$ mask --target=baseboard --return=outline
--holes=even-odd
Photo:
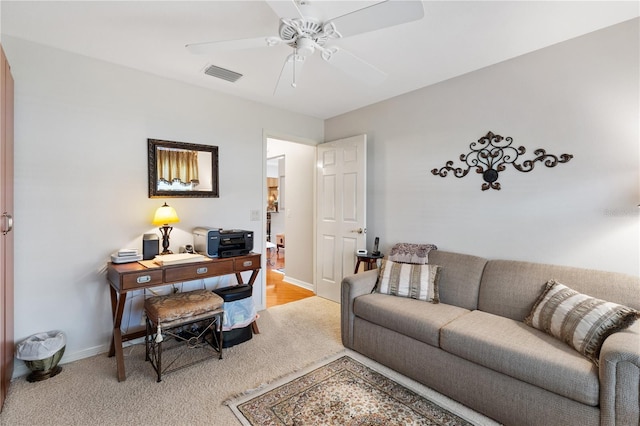
[[[65,350],[65,353],[60,361],[60,365],[101,354],[106,354],[110,347],[110,343],[107,344],[96,346],[70,353]],[[12,376],[12,380],[26,375],[30,373],[30,369],[25,364],[22,360],[14,359],[14,370]],[[145,338],[141,338],[123,343],[123,348],[137,343],[143,342]],[[115,367],[115,357],[114,359],[114,369]]]
[[[313,285],[309,283],[303,281],[288,277],[285,275],[283,279],[283,281],[288,282],[286,283],[292,284],[310,291],[315,292]]]

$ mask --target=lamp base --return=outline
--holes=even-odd
[[[168,249],[169,247],[169,236],[173,228],[172,227],[165,224],[159,228],[161,232],[162,238],[162,243],[163,251],[159,254],[161,255],[172,254],[174,253]]]

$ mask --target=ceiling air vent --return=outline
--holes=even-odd
[[[243,76],[243,75],[214,65],[210,65],[205,68],[204,73],[208,75],[222,79],[231,82],[235,82]]]

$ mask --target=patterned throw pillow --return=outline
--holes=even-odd
[[[422,265],[398,263],[387,260],[383,260],[382,264],[379,270],[378,279],[375,287],[377,292],[391,295],[411,298],[435,303],[439,303],[438,287],[438,280],[441,267],[437,265],[426,264]]]
[[[418,264],[428,264],[428,253],[432,250],[437,250],[436,246],[432,244],[397,243],[393,246],[389,255],[388,259],[395,262]]]
[[[530,314],[525,318],[524,322],[533,327],[546,332],[566,343],[598,365],[600,350],[604,341],[609,335],[627,328],[640,316],[640,312],[625,306],[591,297],[580,293],[554,280],[550,280],[534,305]]]

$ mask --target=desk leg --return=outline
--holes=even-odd
[[[253,287],[255,281],[258,275],[259,271],[259,269],[255,269],[257,270],[253,270],[250,278],[248,284],[252,286]]]
[[[121,325],[127,293],[124,293],[119,295],[113,287],[110,287],[111,292],[112,310],[114,316],[113,319],[113,336],[109,353],[109,357],[116,356],[117,372],[118,381],[126,381],[126,375],[123,350],[122,345],[122,336]]]
[[[115,319],[117,310],[117,306],[118,298],[117,293],[113,287],[109,286],[110,292],[111,303],[112,315],[112,320]],[[115,346],[113,336],[112,337],[108,354],[109,357],[113,357],[115,354]]]
[[[244,283],[241,273],[237,272],[235,274],[237,281],[239,285],[243,285]]]
[[[248,283],[252,288],[259,272],[259,269],[254,269],[256,270],[253,270],[250,278]],[[260,334],[259,328],[256,321],[255,320],[251,323],[252,327],[252,330],[254,334]],[[240,285],[244,284],[243,279],[241,273],[235,273],[237,280]]]
[[[354,274],[357,274],[358,272],[361,261],[362,260],[358,259],[357,260],[355,267]]]

